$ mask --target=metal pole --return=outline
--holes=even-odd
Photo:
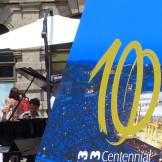
[[[80,13],[79,3],[78,0],[76,0],[78,11],[79,15]]]
[[[50,100],[51,96],[50,85],[51,69],[50,71],[51,67],[51,58],[48,51],[49,50],[48,47],[48,41],[47,32],[48,34],[47,27],[47,18],[49,13],[51,17],[52,15],[53,17],[53,13],[52,10],[49,9],[47,13],[45,15],[43,22],[43,29],[41,34],[43,39],[44,39],[45,51],[45,63],[46,69],[47,75],[46,73],[47,88],[47,106],[48,110],[47,113],[51,111]]]

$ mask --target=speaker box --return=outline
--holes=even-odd
[[[17,151],[15,152],[20,152],[22,155],[22,157],[30,156],[32,155],[36,155],[37,151],[38,151],[41,139],[42,138],[29,138],[31,139],[27,139],[15,140],[11,146],[9,152],[13,152]]]

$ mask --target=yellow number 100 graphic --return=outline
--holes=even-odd
[[[111,145],[119,145],[124,142],[126,138],[130,135],[136,134],[139,131],[143,129],[150,120],[155,108],[158,101],[160,91],[161,83],[161,71],[160,64],[158,58],[155,53],[151,50],[147,49],[143,50],[139,42],[135,41],[132,41],[127,45],[122,54],[117,66],[113,84],[112,87],[111,106],[112,120],[115,128],[118,133],[120,133],[121,137],[118,142],[111,142],[107,140]],[[133,64],[132,68],[132,70],[137,63],[137,73],[136,88],[134,94],[134,98],[131,113],[128,122],[127,126],[124,126],[121,122],[119,118],[118,111],[117,98],[118,94],[118,90],[122,69],[128,55],[132,50],[136,50],[136,58]],[[106,127],[106,123],[105,108],[106,102],[105,100],[109,77],[111,72],[111,69],[113,65],[115,58],[121,45],[121,41],[117,38],[99,61],[92,71],[90,77],[89,82],[91,81],[103,66],[105,66],[103,72],[99,93],[98,104],[98,120],[100,131],[105,133],[107,136],[108,132]],[[138,110],[138,106],[140,98],[142,88],[143,74],[143,65],[144,57],[148,57],[148,58],[151,62],[153,66],[154,74],[154,86],[152,98],[149,109],[148,110],[144,118],[135,125],[134,123]]]

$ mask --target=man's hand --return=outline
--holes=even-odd
[[[26,114],[22,117],[27,120],[31,118],[30,117],[28,114]]]
[[[11,110],[7,107],[4,107],[2,110],[2,112],[6,114],[7,113]]]

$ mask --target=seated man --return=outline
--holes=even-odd
[[[39,99],[35,98],[33,100],[32,98],[29,102],[29,111],[24,112],[19,118],[20,119],[30,119],[43,118],[41,114],[38,112],[40,104],[40,103]]]

